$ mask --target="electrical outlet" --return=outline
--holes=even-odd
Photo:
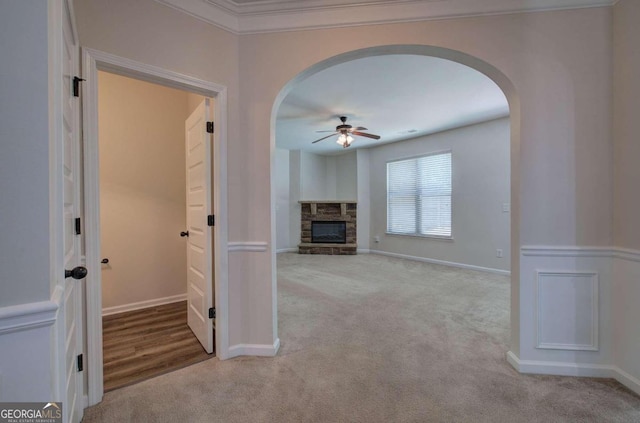
[[[380,236],[374,236],[374,242],[379,243],[380,241]]]
[[[501,249],[497,249],[496,252],[496,257],[501,258],[503,257],[503,250]]]

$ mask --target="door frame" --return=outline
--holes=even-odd
[[[92,49],[82,48],[82,73],[85,81],[83,88],[83,123],[84,217],[86,266],[88,270],[86,290],[86,322],[87,350],[88,406],[101,402],[104,392],[103,379],[102,326],[102,296],[100,234],[100,193],[99,170],[98,115],[98,70],[105,71],[214,98],[214,117],[216,128],[212,149],[214,156],[212,166],[214,181],[212,188],[213,212],[216,217],[214,244],[214,266],[216,322],[215,343],[216,357],[223,360],[229,357],[228,320],[228,261],[227,164],[227,90],[226,86],[160,68]]]

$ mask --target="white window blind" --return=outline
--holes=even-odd
[[[452,187],[451,152],[446,152],[405,160],[391,162],[387,163],[387,232],[397,234],[444,237],[451,237],[451,195]]]

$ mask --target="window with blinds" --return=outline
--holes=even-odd
[[[451,237],[451,204],[452,182],[451,152],[445,152],[404,160],[387,162],[387,232],[393,234],[442,237]]]

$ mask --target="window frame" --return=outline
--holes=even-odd
[[[454,162],[453,164],[453,149],[446,149],[431,152],[424,154],[408,156],[385,161],[385,178],[386,182],[385,193],[385,199],[386,205],[385,209],[386,217],[386,221],[385,234],[390,236],[407,237],[423,238],[446,241],[454,241],[454,235],[453,208],[454,210],[453,193],[454,189],[453,184]],[[420,211],[420,205],[416,204],[415,210],[416,214],[416,233],[402,233],[389,231],[389,170],[388,165],[392,163],[411,160],[416,160],[427,157],[439,155],[450,154],[451,160],[450,166],[451,168],[451,192],[450,196],[451,200],[451,216],[450,235],[443,235],[423,234],[419,233],[420,222],[418,218]]]

